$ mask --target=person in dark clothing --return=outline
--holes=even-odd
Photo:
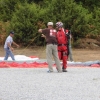
[[[71,30],[68,30],[67,28],[66,32],[68,40],[68,57],[69,61],[73,62],[72,50],[71,41],[72,37]]]

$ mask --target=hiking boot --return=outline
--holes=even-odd
[[[50,73],[54,72],[49,70],[46,72]]]
[[[67,70],[65,69],[61,70],[64,72],[67,72]]]

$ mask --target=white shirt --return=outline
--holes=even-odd
[[[13,38],[9,35],[6,40],[4,45],[4,49],[5,48],[9,47],[7,45],[8,41],[10,44],[11,45],[13,41]]]

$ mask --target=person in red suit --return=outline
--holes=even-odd
[[[63,23],[62,22],[58,22],[56,23],[57,33],[57,39],[58,47],[58,51],[59,59],[62,60],[63,64],[62,69],[63,72],[67,72],[67,67],[68,53],[68,45],[67,47],[68,43],[68,39],[67,36],[66,31],[63,27]]]

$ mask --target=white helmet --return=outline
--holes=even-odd
[[[56,25],[58,27],[63,27],[63,23],[61,22],[57,22]]]

